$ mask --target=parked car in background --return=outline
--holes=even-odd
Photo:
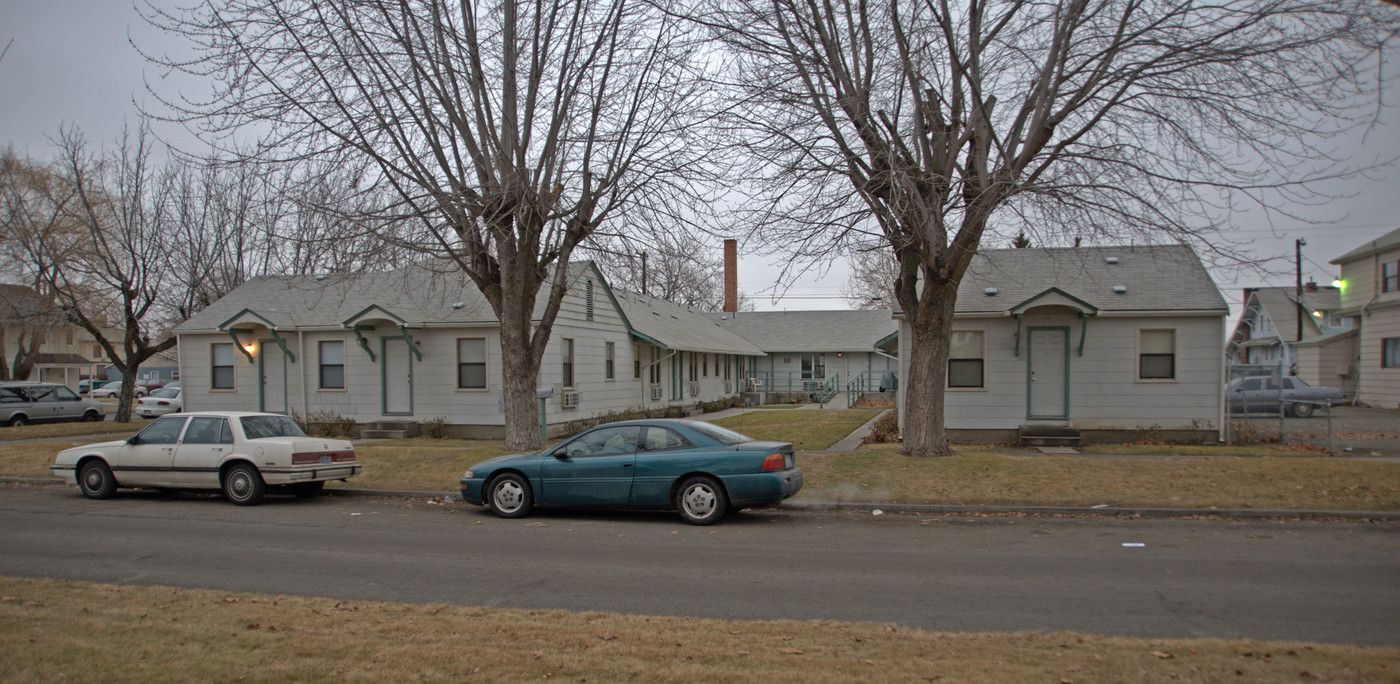
[[[471,466],[459,483],[464,501],[485,506],[499,517],[516,518],[529,514],[534,506],[676,510],[686,523],[706,526],[719,520],[728,510],[775,504],[798,493],[803,484],[803,471],[795,466],[794,447],[789,443],[757,441],[742,434],[703,422],[682,420],[640,420],[599,425],[543,452],[499,457]]]
[[[138,400],[135,411],[141,417],[149,418],[181,411],[183,407],[180,388],[165,387],[156,390],[149,395]]]
[[[93,381],[87,377],[79,380],[77,391],[79,395],[87,395],[90,391],[92,387]]]
[[[108,382],[93,390],[89,395],[93,398],[117,398],[120,393],[122,381],[117,380]],[[146,396],[150,391],[139,384],[135,387],[134,396],[138,398]]]
[[[221,490],[225,498],[239,506],[259,503],[267,493],[284,493],[307,497],[319,493],[327,481],[347,479],[362,472],[350,441],[307,437],[291,418],[277,414],[237,412],[198,412],[161,416],[128,439],[66,449],[59,453],[50,471],[70,484],[77,484],[84,495],[94,499],[111,498],[119,487]]]
[[[163,378],[153,377],[138,380],[136,386],[141,395],[147,394],[163,387],[168,383]]]
[[[1231,412],[1263,412],[1278,413],[1281,403],[1294,417],[1305,418],[1311,416],[1318,405],[1337,404],[1343,400],[1343,394],[1339,389],[1324,387],[1312,387],[1297,377],[1285,377],[1278,379],[1270,376],[1236,378],[1227,387],[1226,400]]]
[[[100,403],[79,396],[65,385],[50,383],[16,382],[0,383],[0,425],[15,426],[37,423],[73,421],[95,422],[105,419],[103,407]]]

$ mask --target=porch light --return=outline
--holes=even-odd
[[[244,345],[244,350],[250,355],[254,353],[255,349],[255,344],[249,343]]]
[[[1315,311],[1312,311],[1312,315],[1317,318],[1322,318],[1323,316],[1323,312],[1317,310],[1313,310]]]

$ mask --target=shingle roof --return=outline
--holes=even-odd
[[[1339,264],[1368,256],[1377,252],[1400,247],[1400,228],[1396,229],[1374,240],[1360,246],[1330,261],[1331,264]]]
[[[1157,246],[1001,249],[980,251],[974,258],[960,286],[956,314],[1004,313],[1051,288],[1055,288],[1104,312],[1163,311],[1228,313],[1228,305],[1194,251],[1186,245]],[[986,295],[987,288],[997,288],[996,296]],[[1119,287],[1125,289],[1121,294],[1114,291]]]
[[[855,310],[715,313],[708,314],[723,327],[743,337],[767,352],[785,351],[844,352],[872,350],[879,340],[898,330],[898,323],[893,319],[891,309],[877,310]]]
[[[1262,287],[1251,293],[1253,299],[1267,314],[1280,338],[1289,341],[1294,341],[1297,334],[1298,307],[1296,302],[1295,287]],[[1301,300],[1309,310],[1334,311],[1340,308],[1340,292],[1329,287],[1313,292],[1305,292]],[[1312,316],[1305,316],[1304,321],[1304,340],[1309,339],[1322,333]]]
[[[614,296],[633,330],[648,339],[668,349],[756,356],[764,356],[764,350],[743,337],[722,327],[701,310],[693,309],[658,298],[625,291],[615,291]]]

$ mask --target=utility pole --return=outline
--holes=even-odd
[[[1296,315],[1297,319],[1296,332],[1293,350],[1294,363],[1296,363],[1296,344],[1302,342],[1303,326],[1303,318],[1307,313],[1306,308],[1303,304],[1303,289],[1301,271],[1301,247],[1307,244],[1305,239],[1300,238],[1295,240],[1295,283],[1296,291],[1295,299],[1297,311]]]

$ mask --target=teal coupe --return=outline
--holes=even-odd
[[[791,443],[757,441],[739,433],[699,421],[657,419],[620,422],[597,426],[543,452],[497,457],[472,466],[461,480],[461,495],[465,502],[485,506],[499,517],[516,518],[528,515],[535,506],[676,510],[685,522],[697,525],[713,524],[729,510],[775,504],[798,493],[803,484],[803,471],[795,465],[795,453]]]

